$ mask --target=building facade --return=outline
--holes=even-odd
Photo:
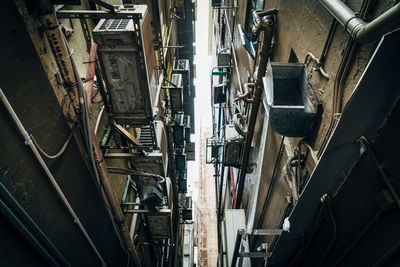
[[[255,266],[337,266],[396,266],[399,256],[398,231],[392,231],[390,225],[398,224],[398,203],[399,179],[389,179],[395,175],[394,167],[399,157],[393,155],[398,127],[394,126],[398,120],[399,81],[394,69],[398,69],[399,52],[395,48],[399,43],[399,4],[395,1],[303,1],[212,1],[213,16],[210,20],[213,27],[212,52],[216,60],[211,72],[212,80],[211,88],[213,116],[213,132],[206,144],[211,156],[209,162],[214,165],[218,216],[219,266],[233,266],[240,263]],[[231,217],[232,209],[244,211],[237,219],[244,221],[226,232],[226,225]]]
[[[185,227],[192,219],[192,198],[187,196],[187,161],[194,160],[194,143],[189,139],[194,130],[194,100],[195,96],[193,56],[194,50],[194,22],[196,15],[196,2],[191,0],[151,1],[13,1],[1,2],[1,61],[0,65],[1,125],[0,159],[1,219],[0,266],[182,266],[184,261]]]

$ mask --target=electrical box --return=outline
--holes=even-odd
[[[93,31],[94,40],[98,45],[98,59],[102,67],[103,72],[106,85],[107,99],[111,107],[111,116],[117,123],[134,126],[139,126],[148,125],[153,119],[153,108],[159,93],[156,82],[156,75],[155,71],[156,60],[153,45],[153,35],[151,27],[151,19],[146,5],[135,5],[131,8],[124,8],[124,6],[119,6],[121,11],[127,10],[138,13],[133,19],[101,19]]]
[[[217,84],[213,85],[213,96],[214,104],[225,103],[226,99],[226,85],[224,84]]]
[[[225,166],[240,167],[240,162],[242,146],[242,143],[238,141],[227,141],[225,144],[224,163]]]

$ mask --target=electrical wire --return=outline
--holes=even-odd
[[[72,130],[71,132],[61,148],[56,154],[52,155],[51,155],[47,153],[41,148],[32,134],[30,134],[30,136],[33,142],[39,151],[42,155],[49,159],[55,159],[61,156],[65,151],[73,135],[73,134]]]

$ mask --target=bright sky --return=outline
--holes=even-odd
[[[208,41],[209,19],[209,0],[197,0],[197,8],[196,35],[196,54],[193,62],[196,64],[196,78],[194,82],[196,87],[195,112],[196,134],[191,137],[196,143],[196,161],[188,161],[188,181],[190,188],[194,184],[190,181],[198,180],[199,172],[200,130],[200,126],[211,127],[212,123],[211,121],[210,84],[210,69],[212,57],[208,55]],[[193,191],[193,199],[196,200],[197,198],[196,190]]]

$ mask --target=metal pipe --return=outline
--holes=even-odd
[[[383,35],[394,30],[400,26],[400,4],[397,4],[375,19],[371,22],[368,23],[363,20],[349,8],[346,4],[339,0],[320,0],[321,3],[336,19],[349,33],[356,41],[362,43],[366,43],[375,40],[379,38]]]
[[[25,140],[25,144],[29,146],[37,160],[38,160],[42,168],[48,177],[54,188],[61,199],[77,225],[82,233],[97,256],[102,265],[103,266],[107,266],[103,258],[90,237],[70,204],[56,181],[54,177],[48,168],[46,164],[30,138],[30,136],[20,121],[17,115],[8,101],[0,87],[0,98],[17,127],[20,132]]]
[[[105,108],[105,105],[103,105],[100,110],[99,115],[98,113],[98,118],[97,118],[94,130],[95,134],[97,134],[98,128],[100,124],[101,119]]]
[[[303,261],[307,254],[317,231],[321,223],[324,210],[324,202],[326,201],[327,195],[328,194],[324,194],[320,199],[320,203],[321,203],[315,222],[312,227],[312,229],[309,236],[307,241],[301,253],[297,254],[293,260],[291,262],[289,266],[302,266]]]
[[[339,119],[341,114],[343,97],[342,97],[346,79],[356,51],[358,45],[354,39],[350,38],[346,46],[345,51],[340,63],[335,79],[333,93],[332,110],[331,119],[328,130],[326,134],[318,151],[317,155],[318,159],[322,154],[331,134]],[[361,6],[359,13],[361,18],[366,18],[366,16],[370,6],[370,0],[364,0]]]
[[[327,215],[331,222],[332,226],[332,237],[327,247],[324,252],[320,258],[317,263],[317,266],[321,266],[331,251],[331,249],[336,241],[337,237],[337,227],[335,219],[330,201],[331,201],[329,195],[327,195],[326,199],[324,202],[325,206],[324,204],[325,211]]]
[[[236,267],[236,265],[237,259],[239,255],[239,251],[242,239],[242,231],[244,230],[238,229],[236,238],[235,243],[234,249],[232,257],[231,267]]]
[[[45,258],[48,263],[52,266],[58,266],[58,263],[56,261],[42,245],[30,231],[18,218],[8,206],[0,199],[0,211],[10,222],[18,231],[20,233],[28,240],[28,242],[32,244],[39,254]]]
[[[0,181],[0,195],[2,199],[0,199],[0,209],[3,213],[20,232],[38,251],[41,255],[45,257],[51,265],[56,266],[62,265],[65,266],[71,266],[71,265],[54,245],[43,232],[9,192],[4,185]]]
[[[159,175],[155,174],[148,173],[130,169],[114,167],[108,167],[107,169],[110,173],[121,174],[129,174],[139,176],[149,177],[161,182],[161,183],[165,182],[165,178]]]
[[[243,85],[244,89],[244,93],[242,94],[237,94],[237,98],[240,99],[246,98],[251,92],[254,88],[255,84],[253,83],[246,83]]]
[[[261,45],[261,50],[258,56],[258,66],[255,72],[255,78],[256,76],[254,93],[248,127],[247,134],[245,138],[244,148],[240,173],[238,191],[237,199],[236,203],[235,208],[240,208],[245,180],[249,161],[250,149],[253,137],[256,120],[260,102],[263,90],[263,85],[262,78],[265,76],[268,59],[271,53],[271,45],[274,29],[274,20],[270,17],[265,17],[261,20],[254,12],[253,14],[256,19],[254,21],[259,21],[262,27],[257,29],[258,31],[263,32],[263,41]]]
[[[220,259],[220,266],[223,266],[223,251],[222,232],[222,225],[221,225],[223,217],[222,197],[223,185],[225,173],[224,174],[225,168],[225,167],[223,163],[221,165],[220,183],[219,187],[218,202],[218,209],[217,220],[218,226],[217,224],[219,242],[218,243],[218,252]],[[224,155],[221,157],[224,158]]]
[[[236,113],[233,118],[233,124],[235,129],[240,135],[244,137],[247,135],[248,131],[247,132],[248,127],[246,122],[242,115],[240,113]]]
[[[308,63],[309,65],[310,57],[314,62],[315,60],[316,66],[315,64],[314,70],[319,71],[321,75],[327,79],[329,79],[329,75],[327,74],[323,68],[320,60],[314,55],[310,52],[308,52],[305,58],[305,59],[304,63],[307,68]]]
[[[283,136],[281,140],[281,142],[279,152],[275,162],[275,164],[270,182],[265,200],[263,206],[261,214],[257,223],[256,229],[261,229],[263,224],[264,217],[269,203],[277,176],[279,165],[280,162],[283,154],[284,148],[284,143],[285,137]],[[256,247],[258,238],[256,235],[253,239],[251,246],[250,251],[254,251]]]

